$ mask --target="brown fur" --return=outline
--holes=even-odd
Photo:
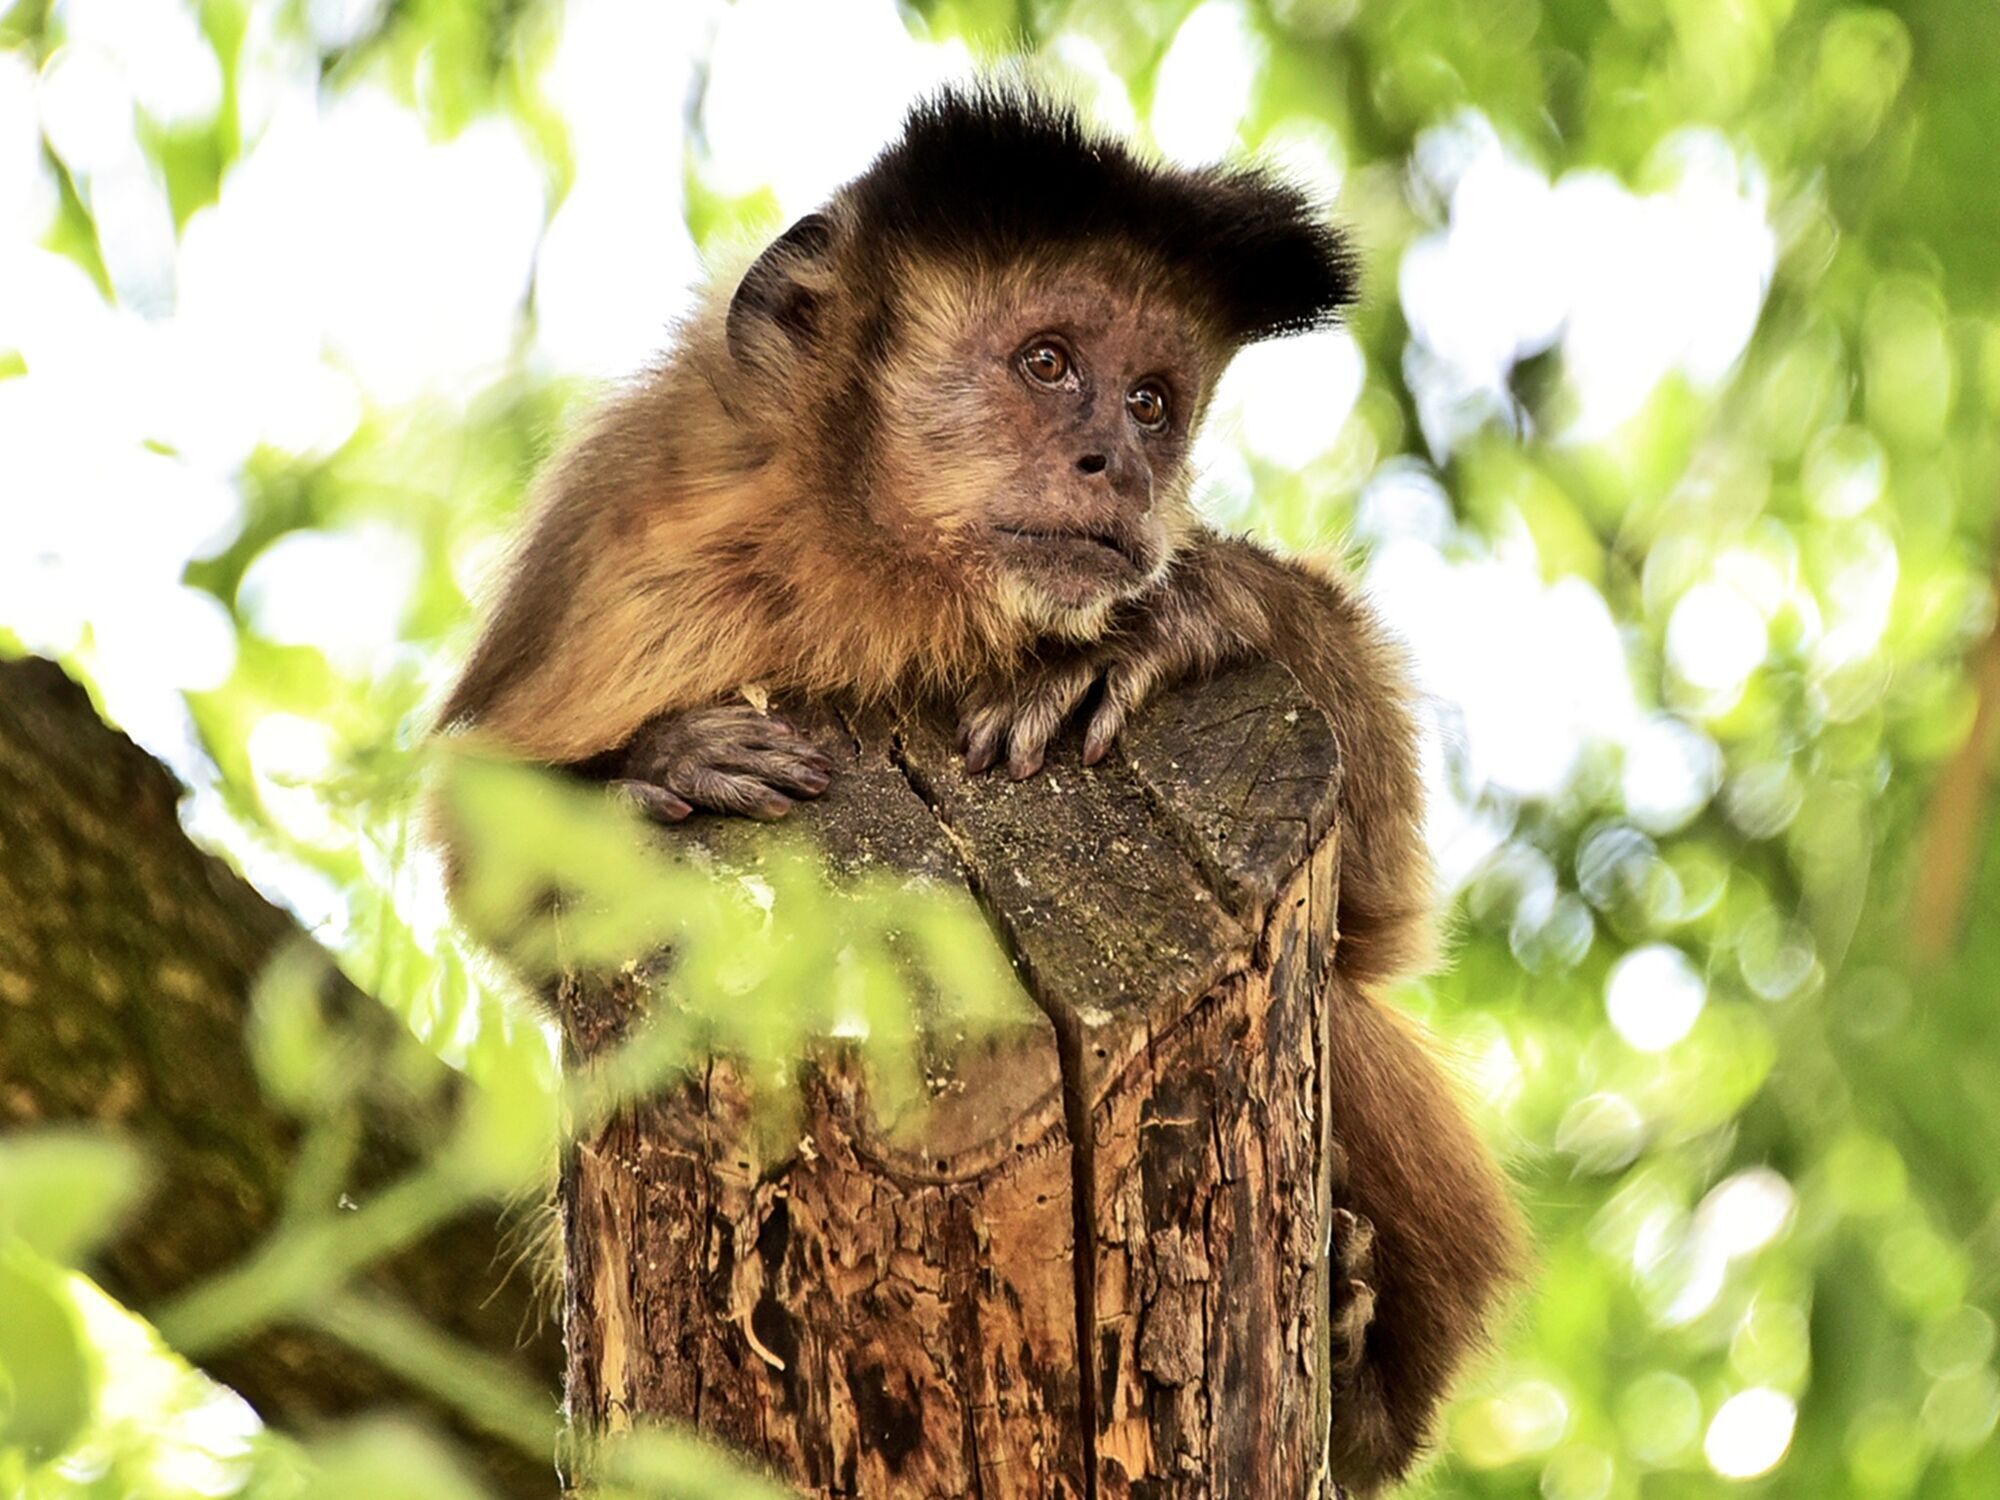
[[[543,479],[538,509],[483,636],[442,714],[443,725],[506,753],[620,778],[656,817],[683,817],[691,804],[771,816],[825,784],[808,746],[727,700],[743,685],[860,699],[944,693],[963,703],[967,764],[1032,775],[1060,724],[1096,689],[1085,759],[1101,759],[1131,710],[1160,685],[1256,653],[1284,660],[1333,723],[1345,767],[1339,945],[1328,997],[1335,1136],[1351,1160],[1344,1203],[1360,1220],[1342,1266],[1373,1265],[1342,1316],[1360,1338],[1335,1401],[1332,1472],[1364,1491],[1399,1478],[1421,1450],[1441,1399],[1518,1259],[1519,1233],[1498,1175],[1421,1042],[1372,992],[1429,959],[1433,906],[1408,678],[1399,650],[1341,579],[1201,529],[1189,502],[1188,447],[1219,375],[1239,342],[1319,317],[1229,282],[1227,257],[1164,252],[1135,228],[1042,247],[1005,241],[992,225],[964,251],[929,223],[896,238],[869,226],[897,221],[878,168],[790,232],[690,322],[675,354],[615,401]],[[1258,194],[1256,178],[1149,176],[1108,142],[1073,172],[1112,152],[1140,194]],[[1020,351],[1047,334],[1073,357],[1073,379],[1053,390],[1024,374]],[[1143,431],[1124,405],[1135,380],[1168,387],[1172,421]],[[1332,235],[1316,230],[1284,254],[1334,256]],[[1298,205],[1281,195],[1263,208],[1281,231]],[[1345,285],[1329,260],[1301,282]]]

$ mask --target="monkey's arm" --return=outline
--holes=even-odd
[[[674,397],[659,381],[632,388],[602,410],[592,426],[540,476],[535,516],[512,556],[494,606],[463,672],[438,717],[439,726],[521,760],[572,766],[624,746],[656,715],[713,705],[771,670],[771,635],[740,590],[722,585],[714,554],[737,507],[727,486],[694,484],[663,434],[673,432]]]
[[[1210,536],[1196,545],[1186,577],[1169,577],[1169,587],[1181,597],[1167,608],[1229,634],[1249,653],[1284,662],[1331,722],[1342,758],[1340,964],[1356,980],[1386,979],[1420,969],[1431,961],[1435,918],[1430,863],[1422,832],[1424,793],[1418,762],[1418,733],[1406,654],[1350,582],[1304,561],[1279,558],[1251,541]]]
[[[608,783],[657,822],[679,822],[697,808],[764,819],[783,816],[797,797],[816,797],[827,787],[833,763],[790,725],[729,693],[759,675],[748,656],[718,650],[719,663],[690,660],[685,642],[706,635],[698,603],[678,617],[667,608],[668,593],[625,605],[649,650],[635,653],[602,612],[566,600],[552,601],[556,615],[531,636],[534,594],[552,581],[542,577],[514,581],[441,720],[512,756],[571,768],[588,778]],[[587,580],[613,590],[623,584],[616,578]]]
[[[679,822],[697,809],[767,819],[782,817],[797,798],[817,798],[828,786],[833,763],[790,725],[729,693],[760,674],[748,654],[719,649],[713,661],[690,660],[687,642],[731,633],[705,630],[699,595],[679,614],[670,609],[671,590],[619,601],[629,579],[594,577],[586,566],[580,588],[609,590],[613,617],[567,597],[546,598],[561,578],[561,552],[516,575],[441,720],[512,756],[571,768],[590,779],[606,782],[657,822]],[[639,653],[613,632],[621,609],[635,623],[648,650]],[[544,605],[550,618],[534,619]]]
[[[746,637],[709,617],[699,588],[687,586],[669,567],[649,567],[611,544],[547,535],[578,518],[546,517],[532,534],[461,678],[438,718],[441,727],[463,732],[508,755],[550,765],[574,764],[626,744],[647,720],[664,711],[702,706],[757,678],[760,664],[732,646]]]

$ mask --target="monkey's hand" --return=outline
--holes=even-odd
[[[1330,1287],[1331,1293],[1330,1343],[1331,1363],[1335,1376],[1343,1381],[1351,1378],[1366,1354],[1366,1336],[1374,1316],[1373,1257],[1374,1228],[1371,1222],[1347,1209],[1334,1209],[1329,1222]]]
[[[1052,646],[1009,672],[978,683],[962,702],[958,743],[969,773],[979,775],[1003,761],[1012,779],[1023,780],[1041,769],[1048,746],[1062,725],[1093,688],[1099,688],[1084,739],[1083,763],[1093,766],[1104,758],[1132,713],[1161,686],[1208,671],[1251,652],[1251,643],[1207,607],[1204,591],[1170,581],[1124,606],[1103,638],[1089,644]]]
[[[660,715],[648,721],[612,760],[609,785],[657,821],[678,823],[697,809],[769,820],[784,816],[798,798],[816,798],[829,786],[832,761],[782,718],[763,713],[745,702],[732,702]]]

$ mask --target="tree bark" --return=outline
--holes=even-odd
[[[1029,783],[966,779],[942,724],[785,710],[845,762],[824,801],[796,813],[838,868],[886,864],[973,892],[1012,957],[1027,998],[1021,1024],[972,1048],[929,1038],[932,1105],[920,1121],[878,1119],[858,1070],[831,1048],[805,1074],[802,1138],[778,1150],[760,1142],[745,1081],[720,1057],[681,1090],[632,1106],[574,1149],[563,1173],[569,1404],[580,1427],[617,1431],[641,1416],[680,1418],[747,1451],[814,1496],[1306,1499],[1331,1492],[1321,1472],[1328,1418],[1326,1230],[1338,1149],[1323,1133],[1328,1074],[1318,1011],[1334,940],[1336,757],[1330,728],[1281,667],[1262,665],[1171,694],[1138,718],[1112,762],[1084,771],[1071,737]],[[566,978],[557,997],[573,1058],[598,1056],[671,989],[630,973]],[[705,838],[725,860],[755,862],[755,828],[698,821],[668,836]]]
[[[152,1190],[133,1222],[99,1255],[94,1272],[110,1293],[141,1312],[240,1259],[271,1229],[284,1203],[299,1130],[265,1100],[245,1049],[243,1031],[250,988],[272,953],[304,937],[297,923],[183,834],[175,812],[182,790],[165,768],[96,716],[85,693],[51,662],[0,662],[0,1126],[92,1121],[117,1127],[142,1146],[153,1172]],[[552,1321],[537,1313],[526,1273],[513,1273],[497,1208],[469,1213],[375,1271],[373,1282],[443,1330],[503,1357],[554,1392],[560,1357]],[[273,1423],[298,1426],[380,1404],[426,1407],[428,1398],[352,1350],[313,1330],[276,1326],[205,1364]],[[382,1120],[361,1146],[347,1190],[357,1199],[413,1161],[424,1122]],[[506,1496],[547,1496],[556,1490],[553,1462],[538,1463],[489,1435],[459,1430],[492,1482]],[[364,1025],[401,1029],[388,1012],[334,976],[335,1002]]]

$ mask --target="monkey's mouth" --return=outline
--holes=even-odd
[[[1107,529],[1057,529],[999,525],[994,531],[1011,541],[1028,545],[1040,551],[1098,563],[1109,563],[1143,573],[1148,570],[1131,541]]]

